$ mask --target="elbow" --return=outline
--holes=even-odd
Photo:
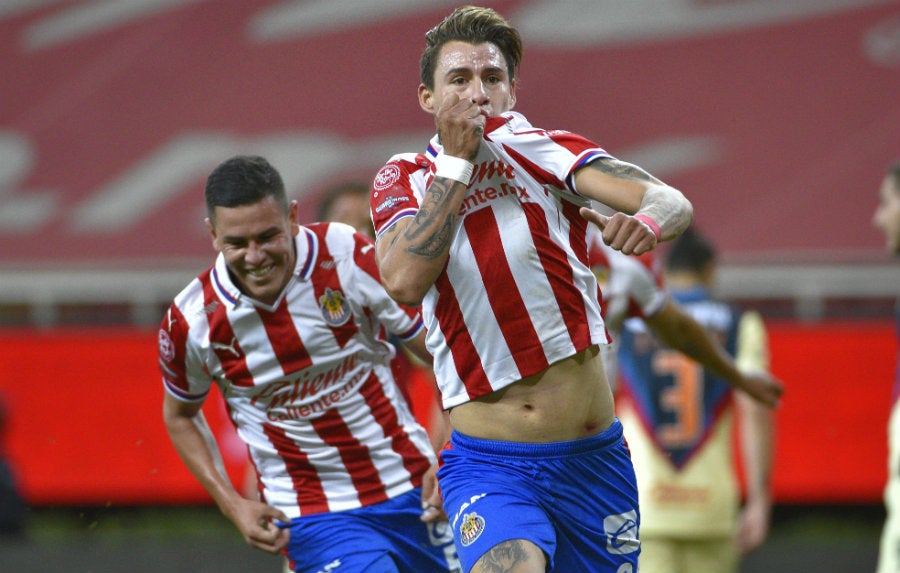
[[[685,230],[692,222],[694,214],[694,209],[692,204],[688,198],[681,193],[681,215],[679,219],[682,223],[678,231],[679,234]]]
[[[663,226],[661,240],[666,241],[674,239],[682,234],[690,225],[693,220],[694,210],[692,203],[679,191],[675,190],[677,193],[678,201],[672,203],[671,217],[668,222],[668,224]]]
[[[383,279],[382,283],[389,296],[395,301],[406,306],[413,307],[418,307],[424,298],[427,289],[423,289],[417,285],[408,281],[396,280],[387,280]]]
[[[415,264],[415,260],[407,258],[392,256],[386,256],[376,260],[379,269],[380,281],[387,294],[398,303],[411,307],[417,307],[421,304],[433,281],[429,282],[432,272],[430,268]]]
[[[682,194],[683,210],[686,218],[690,220],[693,216],[694,210],[693,206],[690,200]]]
[[[400,290],[394,291],[388,290],[389,295],[398,303],[409,307],[415,308],[421,305],[424,295],[416,292],[405,290]]]
[[[693,218],[694,210],[692,203],[687,198],[682,195],[683,199],[684,216],[687,221],[689,225]]]

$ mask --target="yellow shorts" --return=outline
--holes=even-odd
[[[641,552],[638,560],[640,573],[737,573],[739,560],[737,547],[731,538],[721,537],[702,539],[678,539],[666,537],[648,537],[641,534]]]

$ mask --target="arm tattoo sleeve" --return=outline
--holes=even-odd
[[[662,184],[660,181],[639,167],[629,163],[616,160],[609,158],[592,161],[589,166],[614,177],[628,180],[647,182],[655,184]]]
[[[407,227],[404,235],[409,244],[407,252],[431,259],[441,256],[446,253],[452,239],[452,232],[457,216],[455,212],[447,213],[446,199],[450,196],[451,187],[456,181],[440,177],[435,179],[428,188],[426,197],[414,219],[415,224]]]

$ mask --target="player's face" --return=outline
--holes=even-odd
[[[293,273],[296,259],[293,238],[299,232],[296,202],[292,202],[287,213],[280,209],[275,199],[270,196],[254,204],[231,208],[215,207],[215,221],[206,220],[212,236],[214,248],[222,253],[236,283],[245,294],[263,303],[273,304]]]
[[[884,233],[887,250],[894,255],[900,255],[900,189],[894,177],[886,176],[882,183],[879,194],[879,203],[873,216],[873,223]]]
[[[451,41],[444,45],[439,54],[435,71],[434,91],[428,95],[432,97],[431,106],[435,114],[445,97],[451,93],[455,93],[462,99],[469,99],[480,106],[483,114],[489,117],[496,116],[512,109],[515,103],[515,81],[510,79],[505,58],[497,47],[489,42],[475,45],[460,41]]]

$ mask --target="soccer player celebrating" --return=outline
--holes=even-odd
[[[186,465],[252,547],[278,554],[285,548],[293,571],[308,573],[338,569],[349,572],[410,573],[459,570],[433,477],[434,453],[424,428],[415,421],[393,378],[390,363],[394,352],[386,333],[397,335],[417,356],[429,361],[419,312],[395,303],[380,285],[372,240],[344,223],[321,223],[299,226],[297,202],[288,203],[280,174],[262,157],[238,156],[225,161],[209,175],[206,185],[207,223],[218,258],[179,294],[163,317],[159,333],[159,357],[165,390],[163,414],[169,436]],[[237,492],[223,470],[217,446],[200,410],[212,384],[218,385],[238,434],[246,443],[258,476],[259,500],[246,499]]]
[[[690,222],[693,208],[681,193],[635,166],[617,160],[588,139],[569,132],[538,129],[513,110],[522,46],[518,32],[493,10],[470,6],[459,8],[426,34],[418,93],[420,107],[434,117],[437,133],[423,152],[395,155],[375,176],[371,199],[378,262],[387,291],[402,304],[421,305],[437,381],[454,429],[448,448],[443,451],[439,480],[464,572],[504,571],[524,573],[636,570],[639,517],[635,477],[598,350],[608,340],[600,313],[597,282],[587,263],[587,218],[603,227],[603,241],[626,253],[643,253],[678,235]],[[588,208],[592,198],[620,211],[608,218]],[[762,400],[775,401],[777,388],[755,388]]]

